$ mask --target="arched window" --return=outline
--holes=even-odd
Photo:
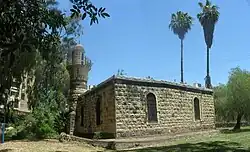
[[[200,105],[199,100],[196,96],[194,99],[194,108],[195,120],[200,120]]]
[[[84,120],[84,108],[85,107],[81,106],[81,126],[83,126],[84,122],[83,124]]]
[[[76,74],[77,78],[80,72],[80,69],[78,67],[76,70]]]
[[[96,125],[100,125],[101,123],[101,97],[98,97],[96,104]]]
[[[84,65],[84,53],[82,53],[81,60],[81,65]]]
[[[155,95],[153,93],[149,93],[147,96],[147,104],[148,118],[148,122],[156,122],[158,121],[157,116],[157,112],[156,99]]]

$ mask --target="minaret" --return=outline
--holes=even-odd
[[[92,64],[90,60],[85,56],[85,52],[83,46],[79,44],[73,48],[72,55],[72,61],[69,62],[68,68],[70,76],[70,86],[69,105],[69,110],[71,111],[69,119],[69,126],[68,130],[69,134],[73,135],[75,128],[75,127],[76,107],[78,99],[78,97],[82,94],[87,91],[87,87],[88,73],[91,69]]]

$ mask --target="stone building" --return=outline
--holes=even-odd
[[[29,107],[28,106],[28,98],[27,89],[27,85],[25,85],[29,79],[25,79],[21,82],[17,81],[14,79],[11,86],[7,102],[8,103],[12,102],[14,107],[14,110],[21,113],[29,113],[30,111]],[[3,112],[4,106],[4,105],[1,105],[0,108]]]
[[[72,77],[72,82],[79,84],[78,87],[72,87],[72,92],[78,92],[76,93],[72,93],[72,98],[70,100],[73,106],[70,122],[70,133],[79,136],[85,136],[92,135],[96,132],[101,132],[109,135],[109,137],[114,138],[134,137],[145,136],[160,134],[167,134],[180,133],[200,130],[213,129],[215,128],[215,115],[213,95],[213,91],[209,89],[198,86],[194,86],[150,79],[146,79],[118,76],[113,76],[91,89],[87,90],[87,78],[89,67],[86,63],[80,65],[86,69],[82,71],[83,78],[80,73],[76,74],[71,67],[71,73],[75,73],[74,77]],[[77,46],[73,53],[80,52],[80,46]],[[74,66],[75,57],[73,56],[73,63],[70,67]]]

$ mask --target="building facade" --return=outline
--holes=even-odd
[[[158,134],[166,134],[187,132],[200,130],[213,129],[215,128],[215,116],[213,96],[211,90],[161,81],[125,77],[113,76],[111,78],[81,95],[77,103],[75,127],[75,135],[84,136],[98,132],[103,132],[109,134],[115,138],[153,135]]]
[[[9,96],[8,95],[8,99],[7,103],[12,102],[14,107],[14,110],[19,111],[17,112],[29,113],[30,111],[28,104],[28,100],[27,85],[27,81],[29,81],[28,77],[22,80],[24,81],[20,82],[13,80],[12,85],[10,89]]]
[[[150,79],[146,79],[118,76],[113,76],[96,86],[90,89],[87,89],[87,80],[88,70],[84,70],[84,86],[82,85],[85,91],[80,92],[76,95],[72,94],[73,99],[69,99],[74,104],[71,118],[70,133],[76,135],[76,136],[89,137],[96,132],[99,132],[107,134],[112,138],[138,137],[143,136],[147,136],[161,134],[171,134],[188,132],[193,131],[215,129],[215,112],[214,107],[213,92],[211,89],[203,88],[198,85],[194,86]],[[83,81],[79,79],[75,78],[73,82]],[[73,92],[78,89],[75,86]],[[83,84],[80,82],[76,83],[79,84]]]

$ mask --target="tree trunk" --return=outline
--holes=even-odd
[[[33,104],[34,102],[31,101],[35,99],[33,97],[32,99],[34,92],[34,85],[36,80],[35,71],[33,68],[31,71],[31,74],[30,74],[32,78],[31,77],[31,82],[30,80],[28,85],[30,89],[28,93],[28,101],[27,99],[28,103],[28,109],[31,110],[32,110],[33,107],[34,109]]]
[[[233,129],[234,130],[240,130],[241,124],[241,119],[243,115],[244,114],[240,113],[237,115],[237,120],[236,124]]]
[[[207,45],[207,71],[206,80],[205,84],[206,88],[211,88],[212,87],[211,84],[211,78],[209,72],[210,71],[209,66],[209,48]]]
[[[183,83],[184,82],[183,77],[183,39],[181,39],[181,83]]]

